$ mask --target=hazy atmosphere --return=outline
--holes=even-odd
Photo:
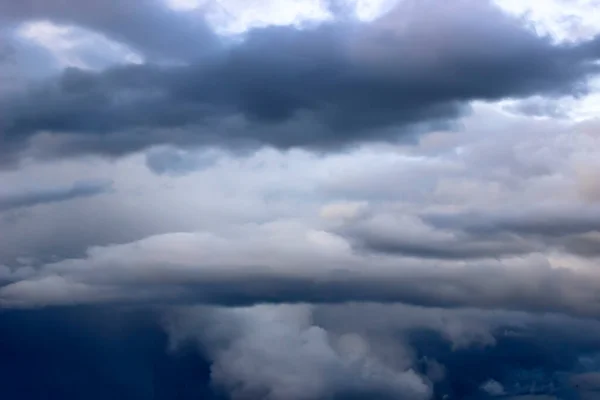
[[[0,0],[0,399],[263,400],[599,400],[600,391],[600,0]]]

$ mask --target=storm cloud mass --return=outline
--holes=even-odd
[[[584,400],[600,398],[600,130],[599,113],[600,22],[595,1],[429,0],[365,1],[113,0],[0,0],[0,399],[85,399],[380,400]]]
[[[277,147],[338,148],[347,144],[376,140],[394,141],[432,126],[447,126],[466,110],[468,101],[544,95],[579,94],[586,91],[587,80],[598,68],[595,62],[600,56],[600,38],[573,44],[555,44],[487,1],[434,2],[409,0],[400,2],[389,12],[369,23],[345,18],[303,28],[285,26],[258,28],[248,31],[240,41],[222,40],[216,45],[212,37],[189,28],[187,18],[177,18],[159,9],[155,1],[135,2],[136,6],[94,2],[44,2],[30,6],[5,4],[6,13],[14,19],[45,18],[98,30],[109,37],[121,38],[150,59],[142,65],[119,65],[97,72],[68,67],[59,77],[27,88],[21,94],[5,99],[4,137],[8,143],[24,141],[43,131],[57,136],[57,152],[123,154],[155,144],[204,144],[231,147],[267,145]],[[167,49],[184,52],[186,63],[174,66],[154,61],[153,53],[165,47],[164,57],[171,55]],[[133,13],[133,23],[126,18]]]

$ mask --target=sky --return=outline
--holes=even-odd
[[[0,0],[0,398],[5,399],[76,399],[363,400],[588,400],[600,397],[600,124],[600,2],[593,0],[57,0]]]

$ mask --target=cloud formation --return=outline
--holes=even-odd
[[[159,235],[128,244],[90,248],[86,258],[65,260],[47,264],[33,277],[11,283],[0,289],[0,297],[5,306],[24,306],[134,302],[138,304],[155,304],[163,302],[233,305],[310,302],[339,303],[351,301],[395,302],[426,306],[465,307],[563,313],[583,317],[597,317],[600,312],[600,304],[597,299],[598,279],[594,271],[577,271],[552,267],[544,257],[507,258],[467,264],[457,262],[440,265],[419,259],[356,255],[344,240],[326,232],[308,231],[293,223],[280,222],[230,232],[238,241],[208,233],[183,233]]]
[[[519,310],[537,313],[552,312],[591,317],[598,316],[596,258],[597,207],[581,194],[575,180],[597,145],[597,139],[581,135],[580,142],[565,141],[578,125],[568,128],[518,117],[507,117],[485,107],[467,121],[464,133],[435,133],[425,136],[419,145],[404,149],[361,148],[346,154],[323,156],[302,152],[281,152],[266,150],[246,157],[223,153],[214,163],[193,167],[180,160],[202,160],[204,152],[157,149],[145,155],[104,166],[104,176],[118,177],[112,197],[86,199],[76,207],[56,204],[53,211],[7,221],[3,263],[13,272],[0,294],[5,305],[89,304],[94,302],[152,304],[164,302],[233,305],[288,302],[340,303],[350,301],[400,302],[417,305]],[[36,220],[61,229],[64,235],[30,234],[30,224]],[[19,274],[18,257],[34,257],[37,270]],[[165,164],[173,173],[158,175],[157,165],[147,164],[158,155],[167,155]],[[502,139],[489,146],[488,136],[480,135],[483,127]],[[72,169],[69,164],[49,174],[62,174]],[[69,223],[64,216],[78,214],[77,223]],[[488,127],[490,121],[497,121],[498,132]],[[84,228],[90,224],[96,227],[92,232]],[[453,152],[455,146],[463,149],[460,154]],[[41,174],[35,167],[30,174]],[[103,215],[94,212],[100,206]]]
[[[166,60],[185,60],[201,54],[198,50],[207,48],[214,36],[202,19],[198,19],[188,14],[178,13],[168,7],[165,2],[158,0],[138,0],[127,5],[115,0],[104,1],[98,0],[79,1],[75,0],[25,0],[21,2],[2,0],[0,4],[0,21],[4,25],[9,26],[30,21],[47,20],[63,25],[72,25],[98,32],[113,40],[129,45],[151,59]]]
[[[474,310],[457,311],[406,307],[401,305],[352,304],[336,306],[262,306],[238,309],[194,307],[147,310],[104,308],[79,308],[8,311],[0,314],[0,350],[11,365],[0,378],[4,396],[23,395],[35,398],[47,394],[60,394],[66,399],[86,397],[94,399],[109,395],[143,399],[153,396],[158,399],[203,397],[209,399],[248,398],[259,391],[264,398],[275,398],[282,394],[302,398],[329,393],[334,399],[388,398],[389,390],[402,383],[404,390],[391,398],[420,398],[427,392],[437,399],[491,399],[483,389],[491,380],[503,386],[507,398],[558,398],[570,400],[594,393],[596,382],[593,370],[598,364],[598,323],[593,320],[575,320],[554,316],[535,317],[519,313],[492,313]],[[38,332],[44,332],[45,340],[40,340]],[[42,364],[47,368],[30,368]]]
[[[67,201],[71,199],[82,198],[93,196],[108,192],[111,187],[110,182],[97,182],[91,181],[89,182],[77,182],[69,187],[62,187],[43,189],[32,190],[23,192],[11,193],[0,195],[0,212],[8,211],[10,210],[60,202]]]
[[[258,307],[253,309],[201,311],[195,316],[194,310],[186,311],[176,319],[182,327],[176,323],[170,327],[174,337],[199,334],[199,338],[208,350],[208,355],[213,360],[211,376],[214,382],[227,388],[233,398],[265,398],[275,400],[293,398],[302,399],[337,398],[349,394],[353,396],[375,396],[375,398],[426,399],[431,396],[431,388],[415,371],[405,367],[394,368],[386,365],[370,352],[369,345],[360,336],[350,334],[332,338],[327,331],[314,323],[309,307]],[[191,326],[201,330],[187,331]],[[402,359],[395,359],[398,364],[402,363]]]
[[[596,39],[573,44],[555,44],[549,38],[539,36],[519,19],[505,13],[488,1],[462,1],[438,7],[422,1],[403,1],[388,13],[371,22],[340,19],[305,28],[285,27],[256,28],[246,33],[240,43],[221,45],[197,61],[178,66],[149,64],[117,66],[98,73],[69,68],[57,79],[29,88],[19,96],[3,100],[6,117],[2,123],[7,142],[22,142],[42,132],[55,134],[53,151],[60,154],[95,153],[121,154],[139,150],[154,144],[207,144],[234,148],[262,145],[278,147],[333,148],[366,141],[394,141],[427,128],[445,126],[466,110],[469,101],[545,95],[553,96],[585,93],[587,79],[597,71],[598,45]],[[15,18],[27,19],[39,16],[60,21],[71,21],[134,43],[145,41],[155,49],[181,49],[166,45],[168,37],[146,33],[145,28],[157,32],[174,12],[163,12],[151,1],[133,24],[124,22],[128,9],[104,4],[102,13],[93,12],[92,4],[69,7],[50,2],[48,6],[28,8],[5,6]],[[202,37],[192,32],[168,31],[177,37],[194,38]],[[168,26],[188,27],[177,20]],[[196,47],[203,48],[202,38]]]
[[[296,398],[360,398],[364,396],[385,399],[391,384],[401,381],[405,385],[412,381],[412,390],[405,386],[401,392],[393,394],[392,398],[478,399],[505,398],[555,398],[574,399],[594,385],[592,376],[575,372],[589,366],[598,343],[593,334],[598,330],[596,321],[576,321],[555,316],[533,317],[527,314],[511,313],[491,313],[474,310],[453,310],[415,308],[397,305],[363,304],[347,304],[334,306],[263,306],[235,309],[193,307],[176,310],[167,314],[165,325],[173,346],[183,348],[190,344],[197,346],[203,355],[212,361],[211,377],[217,386],[229,390],[234,398],[277,398],[281,395]],[[347,386],[371,384],[371,392],[353,391],[354,395],[346,392]],[[344,368],[343,377],[353,376],[353,371],[363,371],[367,376],[355,376],[353,380],[335,378],[340,367]],[[431,398],[425,392],[415,393],[415,388],[429,388]],[[548,335],[548,341],[540,343],[536,335]],[[294,389],[296,384],[317,391]],[[256,368],[257,364],[276,368]]]
[[[509,5],[509,0],[400,1],[377,5],[360,1],[326,1],[321,4],[250,3],[230,0],[180,4],[162,0],[116,1],[0,1],[0,327],[0,398],[65,398],[329,400],[392,399],[415,400],[581,400],[597,396],[600,365],[600,277],[597,267],[600,245],[598,91],[598,35],[561,5],[566,21],[555,21],[556,0]],[[534,7],[532,15],[514,15],[516,7]],[[542,30],[568,36],[543,36]]]

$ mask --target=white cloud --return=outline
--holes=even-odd
[[[502,385],[498,382],[494,380],[488,380],[488,381],[484,383],[481,387],[481,389],[489,394],[489,395],[494,396],[500,396],[504,394],[504,389]]]
[[[143,58],[123,44],[110,40],[103,35],[74,26],[60,25],[47,21],[37,21],[23,24],[18,30],[18,35],[29,40],[46,49],[53,55],[62,67],[74,67],[86,69],[101,69],[111,64],[134,63],[138,64],[143,62]]]
[[[410,368],[411,362],[406,354],[403,366],[401,357],[395,358],[395,365],[388,365],[369,345],[368,339],[356,333],[334,334],[313,323],[311,306],[259,306],[251,308],[227,310],[187,309],[170,318],[169,330],[175,343],[191,336],[206,348],[213,362],[211,375],[213,382],[226,388],[234,399],[257,397],[273,400],[300,399],[308,400],[327,397],[337,394],[356,392],[368,395],[382,395],[405,400],[429,399],[431,389],[427,381]],[[396,355],[400,356],[400,348],[396,348]]]
[[[562,41],[577,41],[591,38],[600,32],[600,10],[598,0],[495,0],[495,2],[508,11],[524,16],[532,22],[537,30],[542,34],[552,35],[556,39]]]

